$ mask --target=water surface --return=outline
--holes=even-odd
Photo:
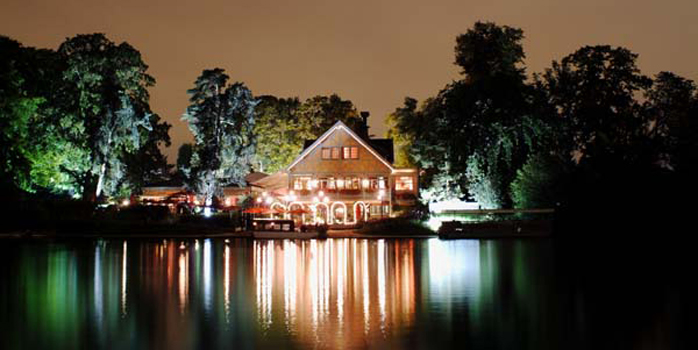
[[[273,240],[223,239],[171,240],[103,240],[39,242],[4,241],[0,249],[2,268],[0,276],[0,348],[92,349],[113,348],[292,348],[334,348],[338,347],[555,349],[562,348],[598,348],[600,344],[665,347],[676,344],[677,313],[671,310],[672,294],[662,292],[648,303],[659,305],[658,315],[651,309],[648,323],[606,334],[596,329],[616,326],[594,313],[597,288],[587,288],[577,279],[564,275],[549,240],[490,240],[384,239]],[[617,321],[632,321],[632,312]]]

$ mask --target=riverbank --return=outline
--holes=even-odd
[[[253,232],[249,231],[237,231],[229,230],[209,230],[194,232],[148,232],[140,233],[136,232],[122,233],[107,233],[103,232],[87,233],[78,233],[70,234],[62,233],[58,234],[54,231],[32,231],[34,232],[23,231],[0,233],[0,240],[5,239],[23,239],[30,240],[53,239],[93,239],[97,238],[108,239],[198,239],[211,238],[215,239],[236,238],[265,239],[316,239],[316,238],[305,237],[298,233],[289,233],[281,235],[273,235],[269,237],[254,237]],[[428,235],[406,235],[384,234],[367,234],[352,230],[329,230],[327,234],[327,238],[347,238],[370,239],[401,239],[408,238],[425,239],[438,237],[436,234]]]

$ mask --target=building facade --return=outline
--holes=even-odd
[[[413,168],[397,168],[392,164],[393,156],[392,140],[371,139],[366,136],[361,137],[339,120],[318,139],[307,143],[303,151],[287,168],[284,174],[276,174],[277,178],[286,180],[285,189],[277,188],[271,201],[271,206],[296,215],[303,223],[324,223],[332,225],[346,225],[393,216],[399,211],[416,205],[418,194],[418,171]]]

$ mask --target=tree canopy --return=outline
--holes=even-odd
[[[333,94],[329,96],[315,96],[302,102],[297,98],[279,98],[272,96],[263,96],[259,98],[260,102],[256,109],[256,117],[255,132],[258,142],[255,165],[257,170],[270,173],[278,171],[289,165],[301,151],[305,140],[309,140],[317,138],[339,120],[351,127],[356,128],[362,120],[352,102]]]
[[[14,86],[14,93],[5,87],[0,95],[3,107],[16,111],[3,114],[3,119],[14,127],[1,127],[9,142],[13,144],[11,171],[18,186],[28,191],[44,188],[55,193],[64,193],[90,200],[94,200],[104,194],[108,196],[126,195],[148,181],[145,169],[151,165],[166,163],[157,145],[169,143],[168,126],[150,111],[148,89],[155,81],[147,72],[147,67],[138,51],[127,43],[115,44],[101,34],[78,35],[63,42],[57,51],[26,48],[6,38],[1,38],[4,73],[2,77],[3,85]],[[136,164],[135,157],[139,154],[159,161],[146,164]]]
[[[249,89],[243,84],[239,82],[228,84],[229,77],[220,67],[210,70],[204,70],[196,80],[193,88],[188,91],[191,103],[183,117],[196,139],[190,162],[190,183],[187,185],[204,198],[206,202],[212,201],[214,196],[221,194],[222,187],[229,184],[244,185],[244,178],[251,171],[255,153],[256,139],[254,133],[256,100]]]

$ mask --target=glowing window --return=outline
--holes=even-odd
[[[414,187],[413,186],[413,178],[409,176],[401,176],[396,179],[395,187],[396,191],[412,191]]]
[[[294,190],[301,190],[310,189],[310,185],[309,185],[311,178],[309,177],[295,177],[293,186]]]
[[[358,147],[343,147],[343,158],[346,159],[358,159]]]
[[[340,153],[340,148],[338,147],[333,147],[332,150],[332,159],[340,159],[341,154]]]
[[[331,148],[322,148],[322,159],[330,159],[331,157]]]

